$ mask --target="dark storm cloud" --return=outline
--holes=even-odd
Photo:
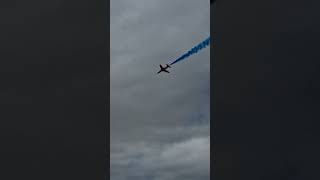
[[[132,179],[157,179],[171,180],[201,177],[209,179],[209,123],[210,72],[209,49],[205,49],[185,62],[180,63],[174,67],[169,75],[164,74],[156,75],[159,65],[173,60],[186,51],[193,45],[198,43],[209,36],[210,18],[209,2],[205,0],[195,2],[178,0],[169,1],[147,0],[138,0],[133,2],[129,0],[111,1],[111,176],[113,180]],[[182,158],[182,154],[191,158]]]

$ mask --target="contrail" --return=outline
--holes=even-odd
[[[202,42],[191,49],[191,50],[184,54],[180,57],[171,63],[169,64],[172,65],[178,62],[183,60],[191,55],[196,53],[200,50],[206,47],[210,44],[210,37],[207,38],[207,39]]]

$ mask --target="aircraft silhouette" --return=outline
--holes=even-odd
[[[159,72],[156,73],[158,74],[162,72],[166,72],[169,73],[169,71],[165,69],[170,68],[172,67],[167,64],[166,63],[166,67],[163,67],[160,63],[160,68],[161,68]]]

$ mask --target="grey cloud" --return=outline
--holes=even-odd
[[[147,146],[147,144],[141,143],[133,145],[127,145],[126,150],[121,152],[112,154],[111,157],[112,161],[111,165],[115,167],[123,167],[120,169],[130,169],[132,173],[127,174],[122,171],[118,171],[119,169],[113,167],[112,175],[117,177],[121,176],[123,180],[133,176],[143,180],[144,177],[167,180],[172,179],[199,179],[199,177],[209,177],[210,171],[210,137],[200,137],[198,138],[193,138],[183,142],[169,144],[162,146]]]
[[[210,12],[209,3],[205,0],[194,1],[176,0],[165,1],[155,0],[112,0],[111,5],[111,103],[111,176],[112,180],[131,179],[188,179],[199,179],[193,176],[204,177],[200,179],[208,179],[209,175],[204,166],[196,167],[189,165],[187,161],[177,159],[174,163],[165,159],[171,154],[186,152],[191,153],[198,151],[206,151],[200,148],[207,147],[204,139],[209,136],[210,115],[209,111],[210,83],[210,53],[208,48],[184,61],[179,62],[170,69],[171,73],[156,75],[160,65],[173,60],[209,36],[209,16]],[[188,143],[204,144],[196,149],[189,148]],[[195,162],[203,157],[194,155]],[[209,156],[209,152],[202,152]],[[194,173],[192,177],[189,172]]]

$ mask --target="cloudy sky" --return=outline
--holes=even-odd
[[[176,64],[170,69],[170,74],[155,74],[159,69],[159,64],[169,63],[186,51],[207,38],[210,33],[210,6],[208,0],[120,0],[111,0],[111,145],[110,153],[111,180],[208,180],[210,173],[210,126],[210,57],[209,47],[183,61]]]

